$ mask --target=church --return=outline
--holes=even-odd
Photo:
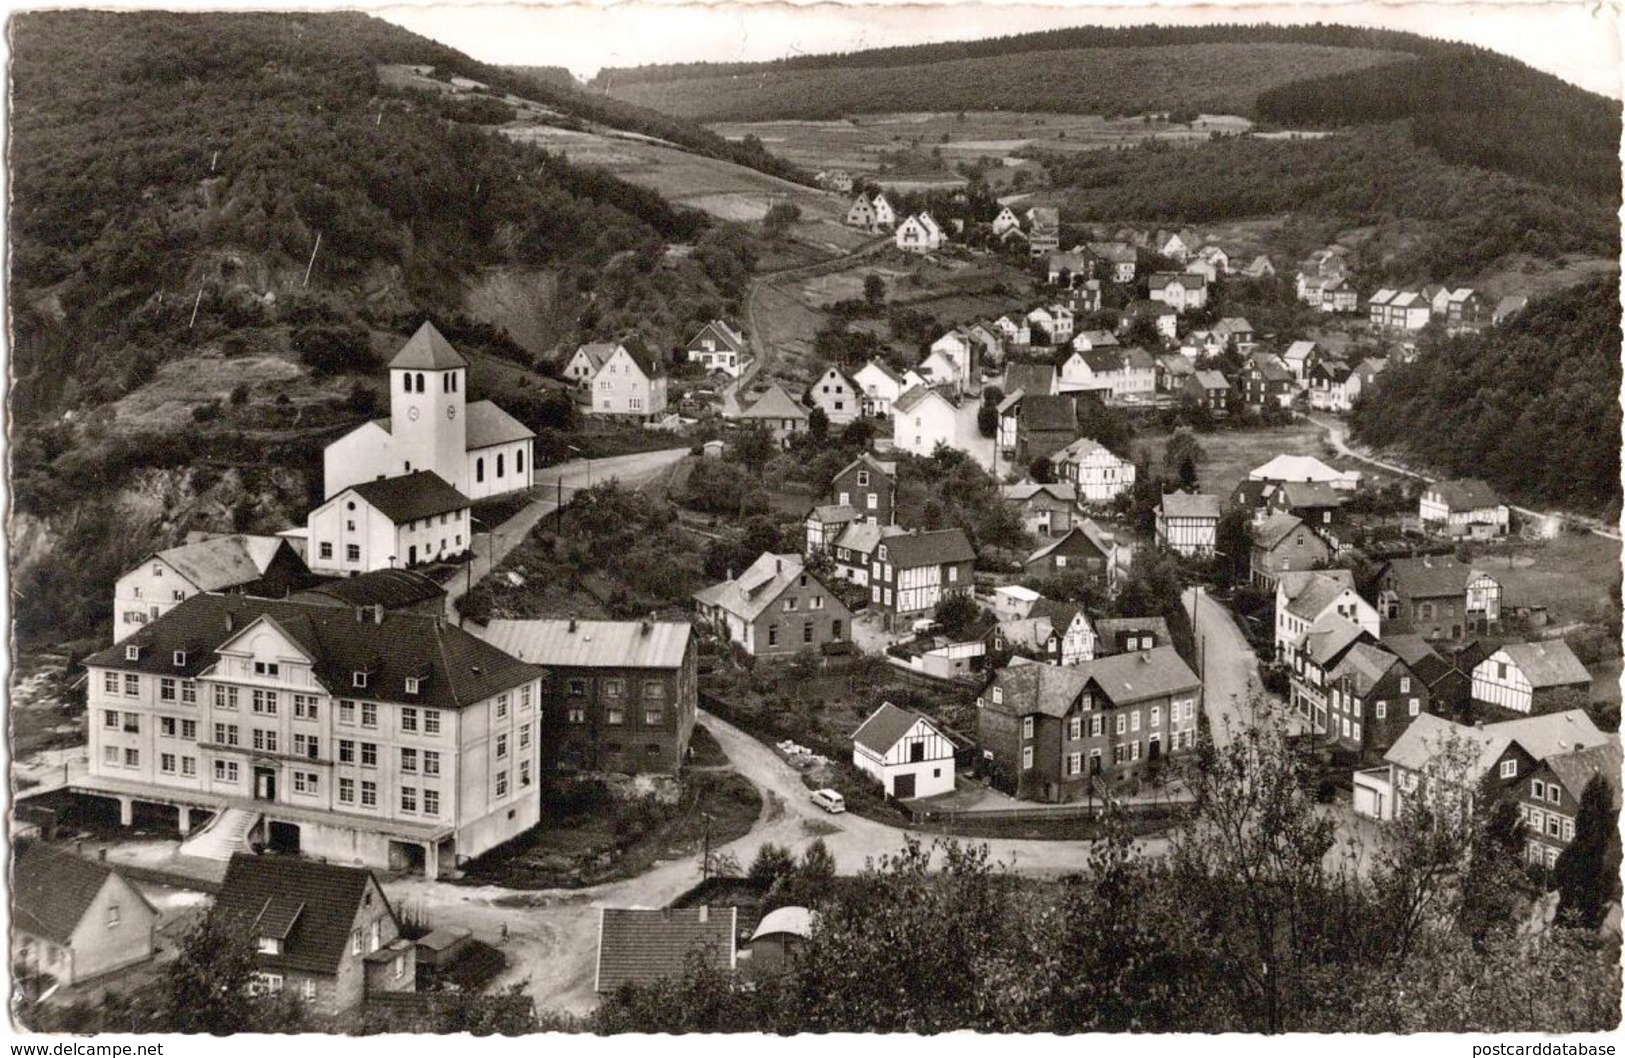
[[[389,365],[391,417],[369,421],[326,447],[324,454],[324,501],[357,484],[429,471],[471,501],[530,488],[534,482],[534,432],[487,399],[466,404],[468,362],[430,322],[425,321]]]

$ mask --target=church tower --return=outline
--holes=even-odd
[[[390,363],[390,374],[392,451],[398,465],[389,468],[388,476],[392,477],[421,470],[431,470],[460,491],[467,491],[466,442],[467,431],[466,406],[467,360],[426,320]]]

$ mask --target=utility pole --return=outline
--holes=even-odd
[[[702,878],[702,882],[709,879],[711,866],[710,853],[711,843],[711,815],[707,813],[702,813],[703,829]]]
[[[311,276],[315,260],[320,247],[322,235],[319,231],[317,236],[302,284],[302,289],[308,287],[309,280]]]
[[[194,304],[194,309],[189,320],[188,329],[193,329],[197,317],[201,302],[201,298],[204,291],[204,284],[200,284],[200,288]]]

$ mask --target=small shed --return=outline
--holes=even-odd
[[[802,906],[784,906],[765,915],[749,941],[751,974],[755,976],[774,973],[784,968],[808,940],[815,921],[814,913]]]
[[[955,789],[955,752],[953,743],[933,721],[923,715],[899,708],[887,702],[882,704],[854,734],[853,762],[856,767],[877,779],[887,795],[901,800],[949,793]]]

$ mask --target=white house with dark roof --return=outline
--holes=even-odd
[[[862,395],[859,385],[837,367],[831,365],[810,387],[807,394],[809,402],[815,407],[823,409],[830,424],[839,426],[848,424],[862,415]]]
[[[1155,273],[1149,278],[1148,291],[1149,300],[1162,303],[1174,308],[1177,312],[1194,311],[1205,307],[1208,299],[1208,279],[1203,274],[1187,273]]]
[[[281,537],[240,534],[192,534],[185,544],[151,554],[119,578],[115,587],[113,640],[118,642],[161,616],[183,600],[201,592],[233,592],[278,598],[304,587],[314,579],[293,546]]]
[[[1480,479],[1461,479],[1433,483],[1426,486],[1419,501],[1419,515],[1424,526],[1455,536],[1488,537],[1506,535],[1509,528],[1509,510],[1488,484]]]
[[[1089,503],[1107,503],[1134,486],[1136,475],[1136,468],[1132,461],[1119,457],[1104,446],[1088,438],[1079,438],[1052,456],[1052,463],[1059,478],[1074,485],[1080,502]]]
[[[389,368],[391,416],[362,424],[324,449],[324,497],[331,499],[349,486],[372,480],[430,471],[472,500],[530,488],[534,483],[534,433],[491,401],[466,402],[468,362],[429,322],[425,322],[392,360]]]
[[[534,772],[544,670],[498,650],[437,616],[203,593],[193,597],[122,643],[88,657],[89,775],[71,781],[69,791],[119,801],[121,822],[131,824],[135,802],[177,807],[183,835],[196,808],[212,812],[214,821],[194,838],[224,859],[252,839],[278,850],[391,870],[422,870],[430,879],[455,863],[481,854],[537,824],[540,809]]]
[[[869,361],[851,377],[860,391],[864,414],[871,417],[890,415],[892,405],[905,389],[903,379],[884,362],[874,358]]]
[[[943,241],[943,234],[941,228],[928,212],[910,216],[897,226],[894,236],[896,248],[904,252],[927,253],[940,249]]]
[[[700,363],[706,371],[721,371],[734,379],[739,377],[750,358],[748,344],[742,333],[735,329],[725,320],[717,319],[706,324],[686,345],[687,360],[692,363]],[[569,370],[577,365],[567,366],[566,376],[570,377]]]
[[[827,644],[849,641],[851,629],[851,612],[818,576],[807,570],[801,555],[764,553],[738,576],[694,592],[697,614],[753,657],[789,657],[806,650],[819,650]]]
[[[896,448],[920,456],[929,457],[939,444],[953,447],[957,432],[957,410],[951,401],[934,388],[914,387],[901,395],[893,405],[893,441]]]
[[[391,568],[409,568],[422,563],[445,560],[466,552],[471,544],[471,501],[432,471],[422,470],[400,476],[351,485],[313,510],[306,518],[311,571],[332,575],[358,573]]]
[[[668,374],[663,356],[650,348],[640,336],[633,336],[618,343],[598,368],[587,387],[589,399],[585,410],[590,415],[627,418],[650,421],[664,415],[668,404]]]
[[[1574,699],[1584,702],[1588,697],[1592,677],[1565,641],[1555,640],[1506,644],[1473,668],[1471,690],[1473,702],[1507,713],[1527,715],[1554,711],[1553,704],[1572,705]]]
[[[83,858],[66,849],[37,842],[15,844],[10,883],[10,927],[13,974],[47,975],[59,984],[71,986],[154,957],[159,913],[136,887],[106,864]]]
[[[929,797],[952,792],[955,786],[954,744],[935,723],[923,715],[886,703],[881,704],[865,721],[853,736],[853,765],[880,782],[887,796],[901,800]]]
[[[1216,526],[1221,514],[1220,498],[1211,494],[1187,493],[1181,491],[1163,495],[1156,512],[1155,530],[1157,543],[1186,556],[1211,554],[1216,544]]]

